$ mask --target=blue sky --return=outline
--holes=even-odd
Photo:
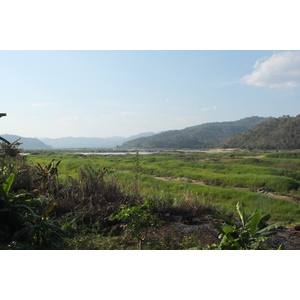
[[[127,136],[150,131],[156,132],[183,128],[209,122],[232,121],[251,116],[278,117],[284,115],[294,116],[300,113],[300,51],[211,51],[207,50],[191,51],[119,51],[64,51],[0,51],[0,91],[1,111],[8,115],[0,120],[0,132],[29,137],[49,137],[80,136],[91,137]]]

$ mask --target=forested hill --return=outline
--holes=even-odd
[[[186,128],[181,130],[175,130],[167,131],[148,137],[143,137],[128,141],[122,144],[122,148],[139,148],[148,149],[152,148],[181,149],[183,148],[188,149],[205,149],[218,147],[219,144],[224,140],[236,134],[244,132],[256,126],[262,122],[269,120],[270,118],[253,116],[236,121],[208,123]]]
[[[261,124],[255,128],[244,133],[234,136],[223,142],[220,146],[224,148],[239,148],[253,150],[251,149],[272,150],[287,150],[300,149],[300,114],[295,117],[285,116],[279,118],[275,118]]]

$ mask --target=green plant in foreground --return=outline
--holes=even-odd
[[[233,221],[224,216],[217,214],[215,216],[225,221],[225,225],[221,226],[214,224],[214,227],[220,232],[219,237],[221,241],[219,245],[214,244],[206,248],[201,247],[193,248],[191,249],[198,250],[245,250],[255,250],[259,249],[261,243],[267,240],[268,238],[276,233],[275,229],[281,226],[285,226],[290,224],[290,222],[286,222],[278,223],[267,226],[266,222],[272,217],[269,215],[262,216],[260,209],[257,209],[247,220],[244,211],[239,202],[238,201],[236,208],[240,218],[241,224]],[[280,249],[283,248],[281,244]]]
[[[156,207],[154,203],[154,200],[150,199],[145,199],[143,204],[136,206],[125,205],[121,205],[118,211],[114,214],[110,216],[109,220],[114,221],[120,221],[124,223],[127,229],[134,237],[134,239],[138,241],[138,249],[142,250],[144,240],[145,240],[147,235],[147,231],[151,228],[156,228],[163,223],[152,212]]]
[[[58,176],[58,170],[57,168],[61,161],[59,160],[55,165],[54,163],[54,159],[52,159],[52,160],[47,166],[43,167],[38,163],[37,162],[37,166],[28,166],[28,168],[37,170],[38,174],[37,172],[38,177],[35,181],[35,182],[39,182],[38,189],[40,194],[45,194],[48,190],[50,185],[54,178]]]
[[[50,207],[44,209],[44,212],[40,215],[35,212],[32,206],[35,199],[30,199],[24,194],[14,195],[10,193],[10,190],[15,178],[15,174],[13,172],[0,187],[0,242],[11,245],[13,249],[16,242],[20,242],[41,248],[50,247],[56,243],[62,241],[63,231],[49,217],[50,213],[56,205],[54,202]]]
[[[49,215],[56,205],[56,203],[54,203],[48,207],[44,209],[43,215],[33,214],[32,216],[32,220],[22,226],[25,226],[15,234],[13,238],[15,240],[24,240],[31,243],[36,246],[40,248],[48,248],[54,245],[63,241],[63,237],[64,233],[62,229],[52,220],[50,219]]]
[[[12,143],[9,142],[5,139],[1,137],[2,142],[3,141],[5,141],[0,144],[0,154],[4,156],[15,157],[20,153],[20,150],[18,148],[22,143],[19,142],[20,138],[15,141]]]
[[[31,217],[33,213],[32,209],[28,206],[26,201],[30,201],[25,194],[14,195],[9,192],[14,181],[15,175],[13,172],[5,181],[4,183],[0,185],[0,242],[5,242],[9,241],[16,232],[21,229],[23,225]]]

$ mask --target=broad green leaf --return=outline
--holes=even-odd
[[[258,225],[258,228],[261,229],[265,227],[266,227],[266,222],[272,217],[270,216],[272,215],[268,214],[263,217],[261,219]]]
[[[12,185],[14,181],[15,175],[13,172],[6,180],[3,184],[3,190],[6,195],[8,194]]]
[[[291,222],[282,222],[274,224],[267,226],[267,227],[262,229],[257,232],[258,234],[272,230],[282,226],[287,226],[291,224]]]
[[[259,208],[249,219],[248,224],[247,222],[247,227],[249,228],[251,233],[254,235],[259,228],[258,225],[261,219],[261,211]]]
[[[225,225],[221,227],[223,232],[226,234],[234,231],[235,230],[231,227],[227,225]]]

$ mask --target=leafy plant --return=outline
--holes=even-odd
[[[52,160],[47,166],[43,167],[42,167],[38,162],[36,166],[29,166],[28,168],[37,170],[37,174],[38,178],[34,182],[39,182],[38,189],[39,193],[41,194],[45,194],[48,189],[54,178],[58,176],[58,168],[57,168],[61,161],[60,159],[55,165],[54,163],[54,159],[52,159]]]
[[[255,250],[260,249],[261,243],[267,240],[271,236],[276,234],[278,232],[274,231],[278,227],[287,225],[291,222],[285,222],[267,225],[267,221],[271,218],[270,214],[262,216],[260,209],[257,209],[247,220],[245,214],[245,213],[242,207],[238,201],[236,208],[240,218],[240,224],[231,220],[228,218],[219,214],[215,214],[215,218],[216,217],[225,221],[225,224],[221,226],[214,224],[214,227],[220,232],[219,237],[221,241],[219,245],[214,244],[206,248],[197,247],[192,249],[224,250]]]
[[[14,240],[24,240],[31,243],[39,248],[50,248],[54,245],[63,241],[64,232],[54,221],[50,219],[49,215],[54,208],[58,204],[54,203],[48,207],[44,209],[44,211],[41,215],[35,214],[32,215],[33,219],[29,222],[23,225],[23,228],[17,232],[13,237]]]
[[[14,195],[10,193],[10,190],[14,181],[15,175],[13,172],[0,187],[0,241],[5,242],[9,240],[15,232],[21,229],[23,224],[27,222],[35,212],[26,204],[31,200],[24,194]]]
[[[16,157],[20,152],[20,150],[18,148],[22,143],[19,142],[20,139],[18,139],[12,143],[9,142],[5,139],[1,137],[2,142],[3,141],[5,141],[0,144],[1,146],[1,153],[3,156]]]
[[[147,236],[147,233],[150,228],[155,228],[162,224],[162,223],[157,216],[153,214],[153,210],[155,209],[155,205],[154,200],[150,199],[145,199],[143,204],[135,206],[125,205],[121,205],[118,211],[110,216],[108,220],[115,221],[120,221],[124,223],[126,228],[134,237],[138,242],[138,249],[142,250],[143,243]]]
[[[9,192],[12,186],[16,175],[13,172],[0,187],[0,242],[12,245],[18,241],[22,242],[29,243],[40,248],[51,247],[54,243],[63,241],[62,240],[63,231],[56,225],[54,221],[50,219],[49,215],[56,205],[54,202],[50,207],[44,209],[44,212],[40,215],[38,214],[35,199],[32,199],[25,194],[21,194],[15,195]]]

